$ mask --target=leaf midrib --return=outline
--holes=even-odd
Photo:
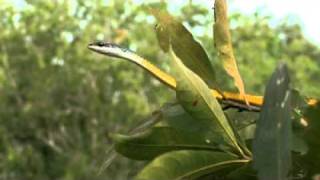
[[[198,149],[211,150],[218,150],[218,148],[215,148],[211,146],[199,145],[188,145],[184,144],[176,145],[175,144],[171,145],[153,145],[149,144],[135,143],[125,143],[125,144],[133,146],[148,147],[167,147],[182,148],[186,148],[195,149],[200,150]]]

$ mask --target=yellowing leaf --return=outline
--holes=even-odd
[[[218,51],[219,57],[223,62],[224,67],[227,73],[233,78],[235,86],[236,86],[239,91],[241,96],[243,97],[247,104],[249,104],[245,95],[245,91],[243,81],[239,72],[237,65],[236,60],[234,56],[232,44],[231,37],[229,30],[229,25],[227,17],[227,8],[226,1],[224,0],[215,0],[214,11],[215,18],[214,29],[214,34],[215,46]]]

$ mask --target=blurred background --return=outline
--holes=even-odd
[[[175,96],[174,92],[163,85],[136,66],[127,62],[99,55],[87,50],[87,44],[95,40],[106,40],[118,43],[135,51],[165,71],[170,72],[169,59],[159,48],[154,31],[155,20],[148,11],[149,8],[167,9],[175,16],[184,22],[184,24],[204,46],[219,76],[219,84],[222,89],[233,91],[232,83],[225,73],[213,47],[212,27],[213,21],[213,1],[176,1],[108,0],[96,0],[92,1],[72,0],[67,1],[59,0],[46,1],[36,0],[0,0],[0,179],[31,179],[35,180],[58,179],[74,180],[89,179],[107,179],[120,180],[131,179],[142,164],[118,156],[110,167],[98,173],[106,158],[106,152],[111,145],[110,133],[115,132],[125,133],[166,102],[171,101]],[[268,78],[279,60],[286,61],[290,68],[293,85],[305,96],[320,97],[319,83],[320,79],[320,41],[315,20],[316,15],[305,17],[298,7],[296,13],[287,8],[282,10],[283,2],[277,5],[274,0],[272,5],[258,1],[247,6],[235,1],[229,1],[230,11],[230,22],[234,47],[241,74],[245,83],[247,92],[262,95]],[[284,1],[292,4],[297,1]]]

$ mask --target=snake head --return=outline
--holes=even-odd
[[[109,56],[123,59],[131,61],[138,64],[141,64],[144,59],[138,55],[134,52],[126,48],[121,47],[118,45],[113,43],[100,41],[95,41],[97,42],[91,43],[87,47],[91,50],[98,53]]]
[[[132,52],[131,51],[125,48],[123,48],[116,44],[109,42],[99,41],[95,41],[97,42],[90,43],[87,48],[93,51],[102,54],[106,54],[104,55],[115,57],[122,58],[128,54],[128,52]]]

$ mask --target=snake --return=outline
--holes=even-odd
[[[96,41],[89,44],[88,49],[97,53],[111,57],[123,59],[133,63],[139,66],[145,70],[149,73],[154,77],[167,86],[175,91],[177,84],[175,78],[160,69],[133,51],[127,48],[122,47],[117,44],[110,42],[100,41]],[[221,92],[211,88],[211,93],[217,100],[221,101],[225,104],[235,107],[239,107],[246,110],[260,111],[263,104],[263,96],[254,95],[246,94],[245,97],[239,93],[225,92]],[[318,100],[311,98],[307,100],[308,105],[314,105],[318,103]],[[249,105],[246,104],[246,100],[248,101]]]

